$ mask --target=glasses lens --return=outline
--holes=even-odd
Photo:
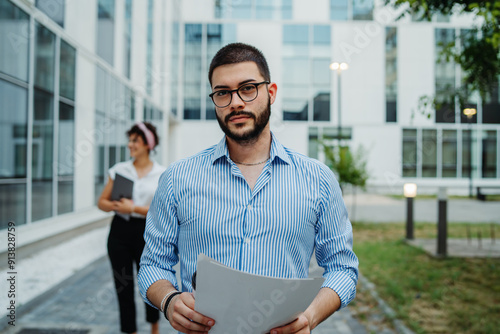
[[[238,90],[238,94],[243,101],[247,102],[251,101],[257,97],[257,89],[255,85],[251,84],[247,85],[245,85],[240,87]]]
[[[220,90],[222,91],[217,91],[213,96],[213,100],[216,105],[220,107],[227,106],[230,102],[231,98],[231,94],[229,91],[225,90]]]

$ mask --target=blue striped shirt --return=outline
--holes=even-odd
[[[139,274],[139,285],[142,296],[147,302],[146,291],[153,282],[163,279],[168,280],[178,289],[173,267],[179,260],[183,291],[192,291],[191,278],[196,269],[197,255],[202,253],[235,269],[255,274],[283,278],[304,278],[308,276],[309,265],[314,249],[319,266],[324,268],[325,286],[333,289],[341,298],[341,307],[345,306],[354,298],[358,276],[358,260],[352,249],[352,229],[338,183],[330,169],[318,161],[297,153],[282,146],[273,135],[269,158],[252,191],[238,167],[230,158],[224,137],[218,144],[191,157],[175,162],[163,173],[148,213],[145,234],[146,245],[142,256]]]

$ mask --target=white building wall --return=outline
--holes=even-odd
[[[358,22],[360,23],[339,23],[334,25],[332,37],[333,45],[333,60],[339,62],[346,62],[349,66],[348,70],[341,72],[341,118],[342,126],[384,124],[385,120],[385,28],[375,23]],[[337,125],[337,80],[334,80],[334,113],[332,121]]]
[[[86,1],[65,1],[65,30],[68,35],[88,51],[95,54],[96,42],[97,10],[97,0],[88,0]]]
[[[91,207],[95,205],[94,192],[94,176],[96,149],[94,144],[96,136],[104,136],[105,134],[96,132],[95,127],[95,65],[93,61],[80,53],[77,53],[77,66],[76,70],[78,78],[76,82],[75,101],[75,160],[74,207],[75,211]]]
[[[435,56],[434,27],[430,24],[421,23],[410,25],[398,25],[398,32],[397,40],[398,56],[398,122],[403,125],[422,126],[434,124],[434,113],[430,119],[417,110],[418,102],[420,97],[426,95],[433,96],[435,89]]]
[[[329,0],[310,0],[306,1],[300,0],[294,0],[292,6],[293,13],[292,16],[294,18],[293,23],[304,21],[317,22],[328,22],[330,18],[330,7]]]

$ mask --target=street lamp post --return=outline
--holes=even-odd
[[[337,87],[338,115],[338,131],[337,135],[339,147],[340,146],[341,134],[342,127],[341,124],[341,72],[348,69],[348,64],[343,62],[342,63],[336,62],[334,62],[330,64],[330,68],[331,70],[335,70],[337,73]]]
[[[469,197],[472,198],[472,122],[471,124],[472,118],[477,112],[475,108],[465,108],[463,111],[464,115],[467,117],[469,126],[469,136],[468,140],[469,154],[469,164],[468,168],[469,180]]]

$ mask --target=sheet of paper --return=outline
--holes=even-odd
[[[298,315],[305,310],[316,296],[324,280],[323,278],[290,279],[281,279],[249,274],[228,267],[200,253],[197,264],[195,303],[195,310],[214,319],[216,323],[211,329],[210,334],[260,334],[269,333],[270,329],[289,323],[296,319]]]

